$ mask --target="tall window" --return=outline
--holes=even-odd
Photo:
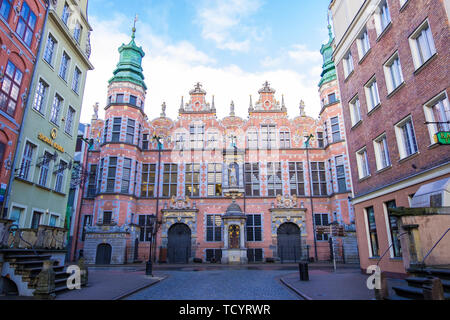
[[[58,169],[56,173],[56,177],[55,190],[57,192],[63,192],[63,188],[64,176],[65,171],[67,167],[67,163],[62,160],[61,160],[59,164]]]
[[[401,159],[405,158],[418,152],[418,148],[411,117],[407,117],[406,119],[401,121],[400,123],[396,125],[395,129],[397,138],[398,145]]]
[[[374,78],[365,86],[366,100],[367,98],[368,111],[370,111],[380,104],[379,92],[378,90],[377,83],[375,78]]]
[[[245,183],[246,195],[249,196],[260,196],[260,190],[259,169],[259,163],[246,163],[245,166]]]
[[[382,35],[381,34],[391,22],[391,19],[388,5],[387,0],[383,0],[380,4],[377,10],[377,12],[375,16],[375,24],[377,32],[378,35]]]
[[[356,153],[358,169],[359,174],[359,178],[362,179],[369,176],[370,174],[368,159],[367,152],[367,150],[365,147]]]
[[[318,196],[322,196],[327,195],[326,175],[325,170],[325,163],[323,162],[311,162],[311,171],[313,186],[313,195]]]
[[[56,50],[57,42],[54,37],[50,34],[49,33],[48,37],[44,53],[43,57],[45,61],[51,65],[53,65],[53,58],[55,54]]]
[[[205,129],[204,125],[193,125],[191,126],[190,127],[190,144],[191,148],[195,149],[199,149],[203,148],[204,142],[204,135]]]
[[[41,79],[40,78],[37,86],[36,91],[36,92],[33,104],[33,108],[41,113],[44,113],[44,105],[46,94],[48,90],[48,84],[46,83]]]
[[[132,160],[128,158],[125,158],[123,164],[123,173],[122,178],[121,193],[123,193],[127,194],[130,192],[130,188],[131,172]]]
[[[342,193],[347,191],[346,177],[345,172],[344,158],[343,156],[339,156],[335,158],[336,172],[337,178],[338,192]]]
[[[59,75],[62,79],[66,81],[70,62],[71,59],[70,58],[64,51],[63,53],[59,73]]]
[[[395,200],[391,200],[393,201],[386,202],[385,204],[387,212],[387,216],[389,220],[389,225],[391,242],[393,251],[393,257],[402,257],[402,253],[401,244],[399,236],[400,232],[399,231],[398,221],[397,217],[393,216],[389,213],[389,209],[391,209],[396,208],[396,204]]]
[[[246,227],[247,235],[247,241],[251,242],[262,241],[262,222],[261,215],[259,214],[249,214],[251,215],[247,215]]]
[[[29,180],[29,174],[33,159],[33,155],[36,148],[36,146],[31,143],[27,141],[25,147],[21,164],[20,171],[20,177],[25,180]]]
[[[108,174],[107,179],[107,183],[106,192],[111,193],[113,193],[115,190],[115,181],[117,169],[117,157],[110,157],[109,160]]]
[[[362,33],[360,35],[357,41],[357,45],[358,49],[359,57],[360,60],[366,55],[370,48],[370,44],[368,34],[367,29],[364,29]]]
[[[223,165],[221,164],[208,164],[208,196],[213,197],[218,197],[222,196],[222,171]]]
[[[317,132],[317,138],[318,148],[324,148],[324,136],[323,132]]]
[[[186,164],[186,172],[185,177],[186,175],[185,188],[185,193],[187,196],[194,197],[198,197],[199,195],[199,190],[200,164]]]
[[[448,123],[450,120],[450,110],[449,101],[446,92],[442,92],[424,105],[424,110],[425,116],[427,121],[432,123],[427,125],[429,132],[432,145],[435,143],[435,135],[439,132],[443,132],[450,131],[450,124]]]
[[[358,97],[355,97],[349,104],[351,120],[352,126],[354,126],[361,121],[361,115],[360,102]]]
[[[290,131],[281,131],[280,134],[280,148],[283,149],[287,149],[291,147]]]
[[[137,97],[133,95],[130,95],[130,96],[129,100],[130,99],[129,103],[132,105],[137,106]]]
[[[88,180],[88,187],[87,196],[91,198],[96,196],[96,192],[97,192],[96,188],[97,172],[97,165],[91,165]]]
[[[70,9],[68,4],[66,2],[63,8],[62,16],[61,18],[63,22],[67,25],[68,24],[68,20],[70,16]]]
[[[114,118],[113,120],[112,137],[112,142],[119,142],[120,140],[120,136],[121,128],[122,118]]]
[[[124,103],[124,94],[117,94],[116,97],[116,103]]]
[[[33,212],[31,224],[31,229],[35,229],[34,230],[38,229],[39,226],[41,222],[42,212],[34,211]]]
[[[391,165],[389,152],[388,149],[387,139],[385,134],[382,135],[375,140],[374,141],[374,147],[376,156],[377,170],[381,170],[390,166]]]
[[[105,124],[103,132],[103,143],[106,143],[107,142],[108,128],[109,124],[109,120],[108,118],[105,122]]]
[[[54,227],[56,226],[58,222],[58,218],[60,218],[56,215],[52,215],[54,214],[50,215],[49,224],[49,226]]]
[[[398,53],[396,53],[388,60],[384,66],[384,69],[387,87],[389,94],[393,91],[403,83],[403,78],[400,61],[399,58]]]
[[[298,196],[304,196],[305,194],[304,174],[303,169],[303,162],[289,162],[289,175],[290,191],[291,195],[294,194]]]
[[[22,83],[23,77],[23,73],[10,61],[8,61],[1,88],[0,93],[0,109],[12,116],[14,116],[19,97],[20,89]]]
[[[112,212],[110,211],[104,211],[103,214],[103,224],[106,225],[111,225],[113,221],[112,218]]]
[[[259,144],[258,143],[258,132],[255,130],[250,130],[247,135],[247,144],[249,149],[257,149]]]
[[[11,10],[12,4],[12,0],[2,0],[1,2],[0,13],[3,18],[7,21],[8,21],[10,12]]]
[[[102,190],[103,173],[104,171],[104,159],[101,159],[100,162],[99,172],[98,176],[97,185],[97,192],[101,192]]]
[[[218,242],[222,241],[222,217],[219,215],[206,215],[206,240],[209,242]]]
[[[343,60],[344,74],[345,78],[346,78],[353,72],[354,68],[353,58],[350,50],[346,55]]]
[[[145,197],[146,198],[155,196],[155,192],[156,170],[156,165],[154,164],[143,164],[142,173],[141,195],[141,197]]]
[[[329,226],[329,218],[328,214],[314,214],[315,224],[316,227],[324,227]],[[318,233],[316,230],[316,240],[319,241],[328,241],[329,235],[326,233]]]
[[[135,120],[129,119],[127,121],[127,126],[126,141],[127,143],[132,144],[134,143],[135,124]]]
[[[418,69],[436,53],[436,50],[433,38],[429,24],[427,20],[415,31],[409,39],[409,41],[412,53],[415,69]]]
[[[332,132],[333,142],[336,142],[341,141],[341,135],[340,131],[339,118],[337,117],[333,117],[335,118],[331,118],[331,122]]]
[[[23,2],[23,5],[20,14],[18,23],[16,29],[16,31],[20,38],[22,38],[27,45],[30,46],[32,41],[37,20],[35,15],[26,2]]]
[[[336,102],[337,101],[336,94],[337,93],[332,93],[328,95],[328,104],[331,104]]]
[[[57,93],[54,98],[51,110],[50,120],[55,124],[58,124],[59,116],[63,101],[63,100]]]
[[[76,67],[74,73],[72,87],[72,89],[75,93],[79,93],[81,80],[81,74],[82,74],[80,70]]]
[[[139,237],[140,242],[151,242],[153,224],[152,223],[151,215],[139,215],[139,219],[138,221],[140,228],[140,239]]]
[[[369,237],[369,243],[371,251],[371,256],[374,257],[379,257],[379,247],[377,233],[377,229],[375,219],[374,207],[368,207],[370,208],[366,208],[366,212],[368,225]]]
[[[71,107],[69,106],[67,115],[66,119],[65,128],[65,132],[69,134],[70,136],[72,133],[73,126],[75,115],[75,110]]]
[[[53,156],[50,153],[46,152],[45,152],[41,163],[39,164],[41,165],[40,172],[39,182],[38,182],[40,186],[47,186],[47,181],[49,169],[50,162]]]
[[[143,134],[143,144],[142,149],[145,150],[149,150],[149,134]]]
[[[80,22],[77,21],[74,29],[74,37],[77,42],[80,43],[81,38],[82,30],[83,29],[80,23]]]
[[[281,167],[281,163],[277,162],[270,162],[268,163],[267,164],[267,176],[268,196],[271,197],[283,194],[282,193],[282,182]]]
[[[176,164],[164,164],[163,185],[163,192],[162,196],[165,197],[169,197],[176,196],[177,194],[178,169],[178,165]],[[198,195],[198,174],[200,173],[197,173],[197,197]],[[191,194],[185,193],[189,196]],[[187,167],[189,166],[188,164]]]
[[[265,150],[275,149],[276,147],[276,126],[274,125],[262,125],[261,127],[262,145],[262,149]]]
[[[208,136],[207,141],[207,149],[213,150],[211,149],[217,149],[218,147],[218,133],[216,132],[211,132],[206,136]]]

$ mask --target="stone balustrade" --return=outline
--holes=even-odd
[[[11,233],[7,231],[8,235],[5,247],[17,249],[33,249],[60,250],[64,250],[66,246],[66,241],[67,229],[41,225],[36,229],[19,229],[18,231]],[[0,240],[1,236],[1,220],[0,223]],[[9,227],[5,229],[8,230]]]
[[[0,219],[0,248],[4,248],[8,246],[9,233],[9,229],[13,222],[12,220]]]

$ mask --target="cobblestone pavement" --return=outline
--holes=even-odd
[[[281,276],[286,274],[286,271],[280,270],[206,270],[204,271],[164,271],[164,274],[169,276],[167,279],[149,288],[143,290],[127,298],[131,300],[297,300],[301,298],[281,284],[278,279]]]

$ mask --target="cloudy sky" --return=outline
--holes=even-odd
[[[129,43],[134,17],[138,13],[136,41],[146,52],[143,65],[148,90],[145,110],[150,119],[159,117],[162,102],[167,103],[167,115],[176,119],[182,95],[188,100],[189,92],[196,82],[201,82],[207,93],[207,100],[212,101],[210,96],[214,95],[219,118],[229,115],[230,101],[234,101],[237,115],[246,117],[251,94],[255,102],[263,82],[268,80],[276,91],[277,98],[280,102],[283,93],[290,117],[298,116],[298,106],[301,99],[305,101],[308,115],[316,117],[320,109],[317,85],[320,79],[322,60],[319,49],[328,40],[327,29],[327,8],[330,0],[189,0],[90,0],[88,10],[89,21],[94,29],[91,36],[92,51],[91,60],[96,70],[88,72],[81,122],[89,122],[92,114],[92,104],[100,102],[102,115],[106,100],[107,84],[118,61],[119,55],[117,49],[123,43]]]

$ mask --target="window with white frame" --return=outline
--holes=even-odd
[[[53,58],[55,54],[57,45],[57,42],[54,37],[50,34],[49,34],[47,39],[47,43],[45,49],[43,58],[48,64],[53,65]]]
[[[258,147],[258,133],[256,129],[251,129],[247,134],[247,144],[249,149],[257,149]]]
[[[207,135],[207,149],[217,149],[218,147],[218,136],[219,136],[218,132],[209,132]]]
[[[366,55],[370,48],[370,43],[367,29],[365,28],[364,28],[357,40],[357,45],[359,57],[359,60],[363,60],[361,59]]]
[[[336,175],[338,188],[338,192],[342,193],[347,191],[346,177],[345,170],[344,157],[342,156],[337,156],[336,158],[335,156]]]
[[[37,84],[35,96],[33,104],[33,108],[37,111],[41,113],[44,113],[44,107],[46,94],[48,91],[49,86],[46,82],[41,79],[39,79],[38,86]]]
[[[388,145],[387,141],[386,134],[383,134],[377,138],[373,141],[374,145],[375,154],[376,160],[377,170],[381,170],[390,166],[391,164],[390,157],[388,149]]]
[[[61,160],[59,164],[58,171],[57,169],[56,174],[55,191],[58,192],[63,192],[64,173],[67,167],[67,163],[62,160]]]
[[[379,36],[380,36],[390,23],[391,21],[390,13],[389,8],[387,1],[388,0],[383,0],[376,9],[375,12],[375,25],[378,37]]]
[[[47,185],[47,181],[49,170],[50,162],[53,157],[53,156],[51,153],[47,152],[45,152],[41,162],[40,163],[40,173],[38,185],[46,187]]]
[[[131,119],[128,119],[127,122],[126,139],[126,143],[132,144],[134,143],[135,127],[135,120]]]
[[[388,94],[392,92],[403,83],[404,79],[403,78],[400,61],[399,56],[397,51],[384,65],[383,67],[386,80],[387,90],[388,88]]]
[[[400,159],[403,159],[418,152],[418,148],[414,130],[411,116],[408,117],[401,121],[395,125],[395,130],[399,151],[400,155]]]
[[[346,78],[353,72],[354,68],[353,58],[350,50],[345,56],[343,60],[344,74],[345,78]]]
[[[80,43],[82,31],[83,29],[80,23],[80,22],[77,21],[75,26],[73,35],[75,39],[78,43]]]
[[[363,149],[359,150],[356,154],[358,168],[359,178],[362,179],[368,177],[370,174],[368,159],[367,150],[365,146]]]
[[[113,124],[112,131],[111,142],[118,142],[120,141],[120,137],[122,122],[122,118],[118,118],[116,117],[114,118],[113,119]]]
[[[76,67],[74,72],[72,85],[72,89],[75,93],[79,93],[81,81],[81,76],[82,74],[80,70]]]
[[[434,136],[439,132],[445,132],[450,131],[450,111],[449,100],[446,92],[442,92],[424,105],[424,111],[426,119],[429,123],[427,126],[429,131],[431,142],[434,143]]]
[[[75,110],[71,107],[69,106],[67,115],[66,119],[65,128],[65,132],[70,135],[72,134],[73,126],[75,115]]]
[[[71,13],[69,6],[66,2],[65,5],[64,5],[62,14],[61,18],[63,22],[67,25],[68,23],[69,18]]]
[[[132,165],[132,159],[126,158],[125,158],[123,162],[123,168],[122,172],[123,172],[122,176],[121,193],[128,194],[130,191],[130,185]]]
[[[400,6],[401,8],[410,0],[400,0]]]
[[[291,147],[290,133],[288,130],[284,130],[280,132],[280,148],[283,149],[287,149]]]
[[[68,56],[66,52],[63,52],[63,54],[60,67],[59,74],[62,79],[66,81],[69,67],[70,61],[71,60],[69,56]]]
[[[222,195],[222,173],[223,165],[221,164],[209,163],[208,166],[208,197],[221,197]]]
[[[357,96],[352,100],[350,101],[349,106],[350,110],[350,114],[352,126],[354,126],[359,122],[361,121],[361,113],[359,97]]]
[[[365,86],[364,88],[365,90],[368,109],[369,112],[380,104],[380,100],[378,88],[376,78],[372,78]]]
[[[331,118],[332,136],[333,142],[337,142],[341,141],[341,135],[340,130],[339,117],[334,117],[332,118]]]
[[[267,150],[276,149],[276,126],[274,125],[261,125],[262,144],[262,148],[263,150]]]
[[[409,41],[413,59],[413,62],[416,70],[418,69],[436,53],[435,45],[429,23],[427,19],[425,22],[420,25],[414,33],[410,36]]]
[[[19,177],[25,180],[29,180],[29,174],[33,159],[34,152],[37,146],[27,141],[25,147],[23,155],[21,164],[20,169]]]
[[[205,125],[191,125],[190,128],[190,145],[192,149],[202,149],[204,144]]]
[[[56,94],[52,105],[50,119],[54,124],[58,124],[59,116],[62,107],[63,99],[57,94]]]

